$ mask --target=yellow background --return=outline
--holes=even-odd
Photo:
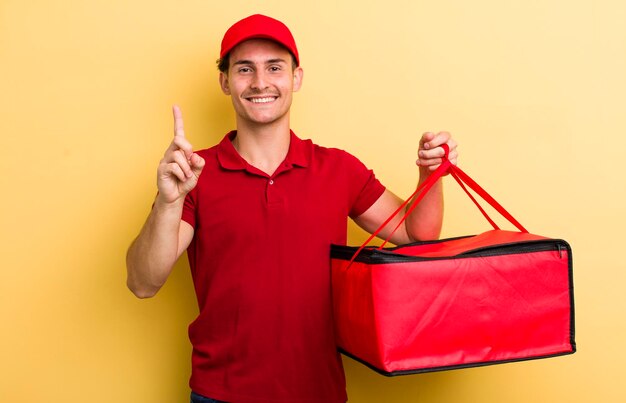
[[[419,135],[426,130],[450,130],[460,144],[460,165],[533,232],[566,239],[573,245],[579,353],[561,358],[387,379],[346,358],[350,402],[626,402],[624,382],[626,313],[624,252],[626,57],[626,3],[620,0],[330,1],[296,2],[117,0],[0,0],[0,197],[2,264],[0,287],[0,402],[186,402],[191,350],[185,329],[197,311],[186,260],[178,264],[164,289],[152,300],[138,300],[125,288],[125,250],[145,219],[155,193],[155,168],[172,135],[171,103],[182,105],[188,136],[197,149],[214,145],[233,124],[230,101],[219,92],[215,62],[222,33],[235,21],[257,11],[283,19],[292,29],[300,48],[305,75],[304,88],[296,95],[292,114],[294,131],[321,144],[347,149],[373,168],[383,183],[400,195],[410,194],[416,180],[415,155]],[[449,179],[444,236],[466,235],[489,229],[486,222]],[[351,243],[359,242],[364,235],[351,226]]]

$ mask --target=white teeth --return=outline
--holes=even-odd
[[[275,97],[265,97],[263,98],[251,98],[250,101],[254,103],[266,103],[275,100]]]

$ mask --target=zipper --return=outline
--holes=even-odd
[[[562,258],[561,247],[560,243],[558,241],[548,240],[541,240],[537,241],[530,241],[517,243],[493,245],[475,249],[464,252],[455,256],[458,257],[468,256],[475,257],[482,257],[498,255],[535,252],[550,251],[555,250],[559,252],[559,257]]]
[[[559,258],[563,258],[563,249],[568,250],[564,240],[552,239],[550,240],[526,241],[527,242],[494,245],[474,249],[455,255],[439,257],[426,257],[403,255],[397,253],[393,250],[388,250],[364,249],[356,259],[356,261],[373,264],[431,261],[451,259],[459,259],[477,257],[485,257],[506,255],[513,254],[554,251],[558,252]],[[345,251],[346,255],[350,254]],[[350,253],[354,253],[353,249]],[[342,257],[334,255],[338,258]],[[397,247],[395,249],[401,249]]]

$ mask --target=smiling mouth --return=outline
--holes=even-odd
[[[276,100],[277,98],[277,96],[268,96],[266,97],[261,97],[247,98],[248,100],[249,101],[256,104],[260,104],[272,102]]]

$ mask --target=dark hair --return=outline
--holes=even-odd
[[[221,72],[226,74],[229,68],[229,60],[230,54],[228,53],[222,58],[217,59],[216,61],[218,70]]]
[[[225,56],[216,60],[217,67],[219,71],[225,74],[228,74],[230,53],[227,53]],[[296,59],[294,55],[290,52],[290,53],[292,60],[292,70],[296,70],[295,69],[298,65],[297,59]]]

